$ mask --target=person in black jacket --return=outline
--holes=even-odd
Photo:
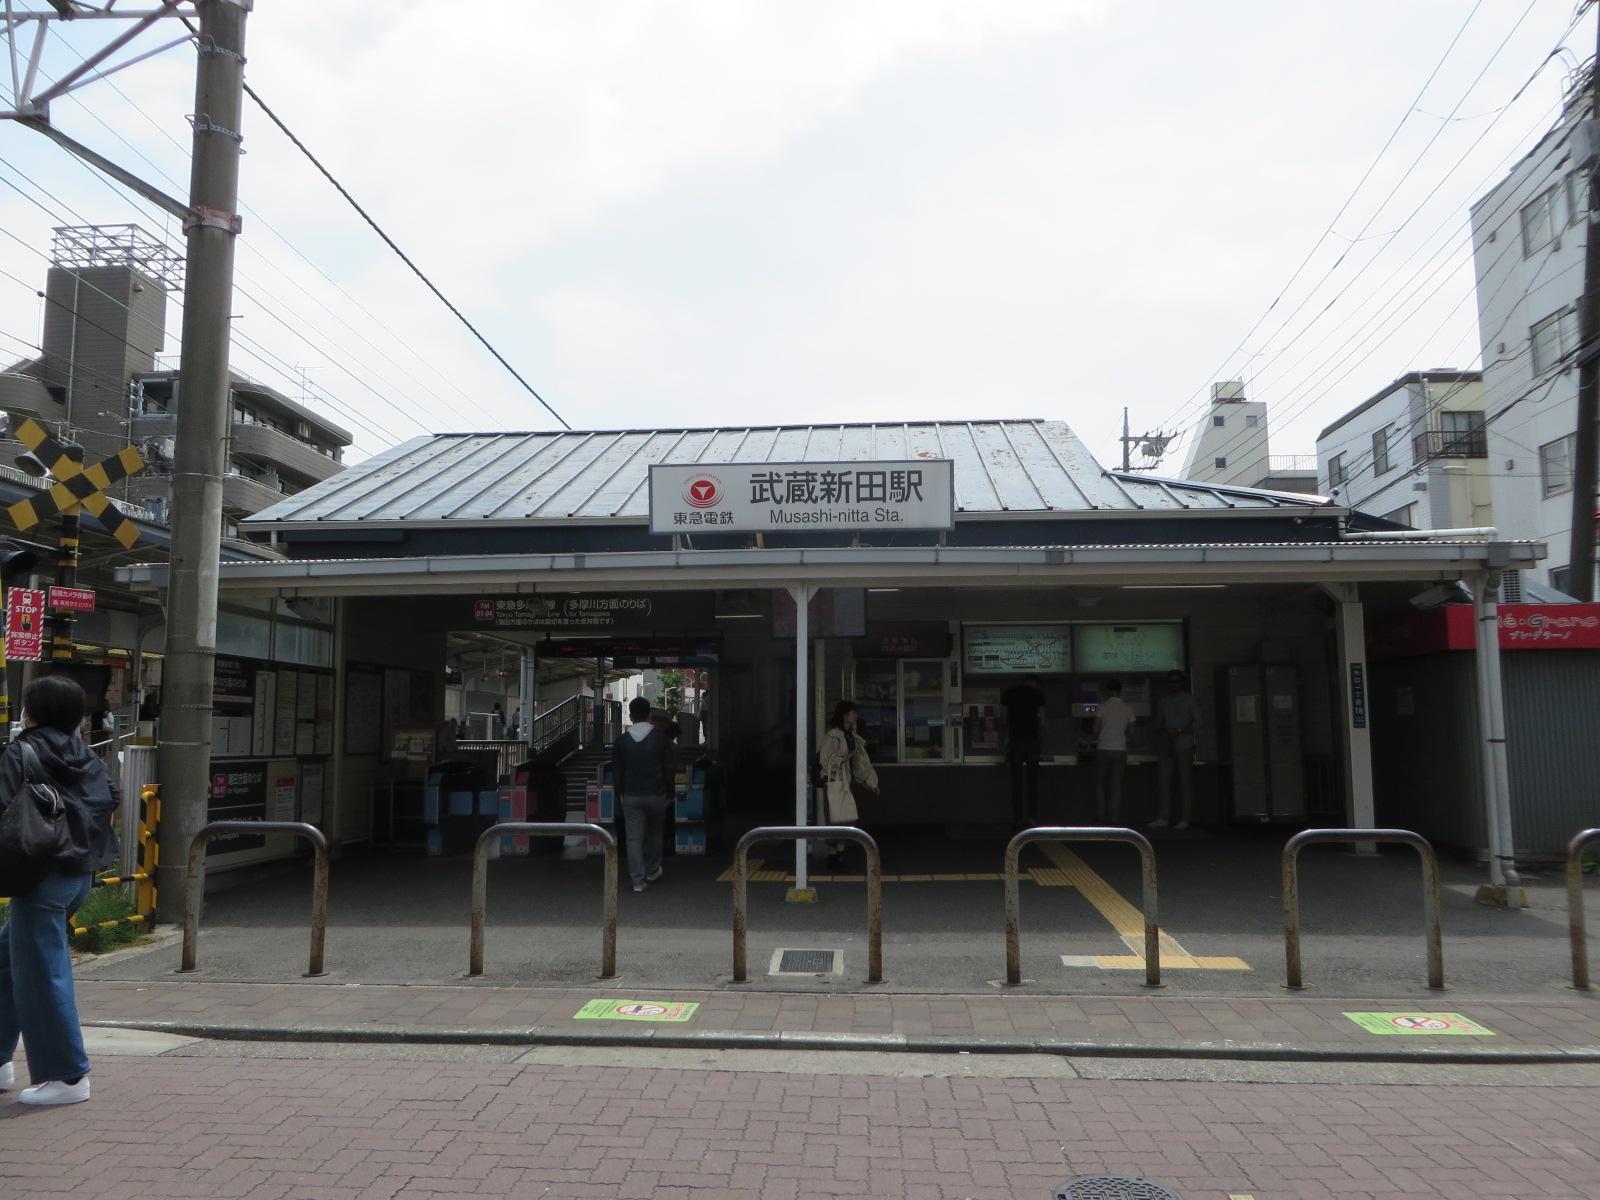
[[[674,788],[675,756],[669,734],[651,721],[651,705],[641,696],[630,702],[629,712],[633,725],[618,736],[613,746],[613,791],[625,823],[628,867],[634,892],[644,892],[648,883],[662,878],[663,833],[666,811]]]
[[[111,821],[120,799],[103,765],[78,736],[86,702],[82,688],[63,675],[45,675],[30,683],[23,693],[24,731],[0,753],[0,806],[11,802],[23,787],[22,740],[32,750],[46,778],[31,780],[54,786],[64,803],[70,846],[57,861],[56,869],[29,894],[11,898],[0,936],[0,1090],[15,1083],[13,1058],[19,1037],[25,1045],[33,1086],[21,1091],[20,1102],[35,1105],[71,1104],[89,1100],[89,1066],[78,1021],[66,923],[87,897],[94,874],[114,857]]]

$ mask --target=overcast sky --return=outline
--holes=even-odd
[[[1479,362],[1466,210],[1557,116],[1567,73],[1595,44],[1591,14],[1514,104],[1573,20],[1572,0],[1344,0],[1340,3],[898,0],[439,4],[437,0],[261,0],[249,21],[247,78],[562,416],[577,428],[1018,416],[1064,419],[1110,464],[1125,405],[1136,428],[1191,426],[1211,380],[1241,376],[1272,411],[1274,453],[1310,453],[1319,427],[1408,370]],[[551,420],[448,314],[254,107],[247,105],[234,367],[285,389],[353,430],[361,454],[431,429],[550,428]],[[37,338],[51,225],[138,221],[182,247],[180,232],[27,129],[0,123],[0,181],[0,208],[0,276],[0,358],[20,357]],[[57,125],[177,193],[186,189],[194,53],[185,46],[55,104]],[[1327,238],[1323,234],[1403,117],[1399,134]],[[79,24],[68,41],[82,52],[105,41],[107,27]],[[1236,352],[1319,238],[1323,243],[1285,297]],[[61,74],[78,59],[63,45],[46,57],[46,73]],[[1414,111],[1411,103],[1465,21],[1465,30]]]

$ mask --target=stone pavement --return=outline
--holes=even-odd
[[[1120,997],[1035,995],[1000,991],[982,995],[739,991],[660,991],[601,983],[574,989],[469,985],[383,985],[327,983],[233,983],[169,977],[163,980],[78,980],[79,1004],[85,1023],[276,1041],[368,1041],[521,1044],[550,1043],[805,1047],[1183,1057],[1392,1061],[1417,1057],[1493,1061],[1600,1061],[1600,993],[1554,992],[1539,1001],[1452,999],[1449,991],[1421,1002],[1283,993],[1273,996],[1225,997],[1158,992]],[[1348,1012],[1460,1012],[1494,1036],[1373,1035],[1343,1015]],[[698,1005],[688,1021],[668,1023],[575,1019],[575,1013],[594,998]]]
[[[853,1074],[393,1061],[308,1061],[277,1058],[105,1058],[97,1060],[91,1103],[63,1111],[0,1104],[0,1195],[42,1197],[118,1194],[251,1200],[431,1200],[473,1197],[818,1200],[835,1197],[1042,1200],[1070,1176],[1107,1173],[1140,1177],[1174,1188],[1185,1200],[1381,1200],[1422,1197],[1570,1200],[1600,1195],[1600,1088],[1580,1086],[1326,1085],[1031,1078],[873,1077]]]

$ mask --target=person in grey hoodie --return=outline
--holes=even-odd
[[[90,1099],[89,1066],[78,1020],[67,936],[67,922],[87,897],[95,872],[107,866],[114,856],[111,821],[120,801],[115,784],[79,735],[86,702],[82,688],[64,675],[48,675],[36,679],[23,691],[24,732],[0,754],[0,807],[13,801],[24,783],[23,742],[31,749],[44,779],[30,774],[29,781],[51,785],[63,801],[70,845],[57,860],[56,869],[28,894],[11,898],[0,937],[0,1091],[15,1085],[14,1055],[19,1039],[24,1043],[33,1084],[17,1097],[29,1105],[73,1104]]]
[[[613,744],[613,790],[625,824],[628,867],[634,892],[644,892],[648,883],[662,878],[663,833],[667,806],[674,790],[675,756],[668,732],[651,722],[651,705],[641,696],[630,702],[629,713],[633,723]]]

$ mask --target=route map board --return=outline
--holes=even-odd
[[[1050,625],[1009,625],[967,625],[964,629],[964,672],[975,674],[1060,674],[1072,671],[1072,626],[1064,624]]]

